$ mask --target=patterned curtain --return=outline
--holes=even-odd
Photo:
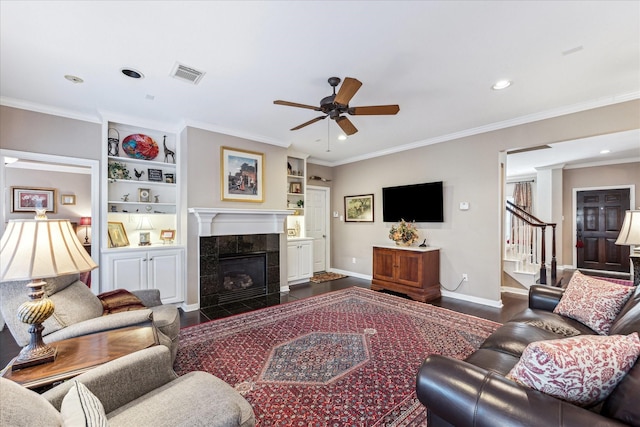
[[[515,184],[513,196],[514,202],[517,206],[529,213],[533,212],[532,211],[532,197],[531,182],[520,182]]]

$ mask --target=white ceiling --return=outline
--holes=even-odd
[[[127,1],[4,1],[0,1],[0,104],[98,121],[103,113],[116,112],[120,116],[153,120],[178,129],[185,124],[292,148],[311,154],[310,160],[318,164],[336,165],[452,138],[640,97],[640,1],[254,1]],[[332,91],[326,80],[332,76],[357,78],[364,84],[349,104],[353,106],[400,104],[400,112],[394,116],[349,116],[359,132],[342,142],[336,139],[341,129],[328,119],[295,131],[288,130],[319,115],[315,111],[272,104],[277,99],[315,105]],[[197,86],[169,76],[176,62],[207,72]],[[640,155],[638,132],[627,135],[626,149]],[[494,91],[489,87],[501,77],[513,80],[513,86],[503,91]],[[145,79],[133,80],[119,73],[124,66],[144,72]],[[63,79],[67,73],[82,78],[85,83],[75,84]],[[584,140],[577,152],[588,151]]]

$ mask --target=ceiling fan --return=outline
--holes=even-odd
[[[362,106],[364,107],[349,107],[349,102],[363,84],[355,78],[346,77],[336,95],[336,88],[341,81],[339,77],[329,77],[328,82],[333,89],[333,94],[321,99],[319,107],[280,100],[275,100],[273,104],[310,109],[324,113],[324,115],[315,118],[293,128],[291,130],[297,130],[321,120],[329,117],[335,121],[347,135],[355,134],[358,130],[348,118],[342,114],[357,115],[394,115],[398,113],[399,109],[399,105]]]

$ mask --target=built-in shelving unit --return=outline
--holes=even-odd
[[[106,121],[103,126],[104,149],[103,154],[103,164],[102,207],[104,220],[101,253],[101,291],[123,288],[130,290],[155,288],[161,290],[161,296],[166,304],[183,301],[183,271],[184,257],[183,236],[179,234],[181,220],[180,197],[180,170],[177,161],[179,157],[179,138],[176,132],[115,121]]]
[[[306,180],[306,156],[300,155],[289,155],[287,158],[287,208],[292,213],[287,219],[287,231],[288,237],[303,237],[305,228],[304,220],[305,208]]]

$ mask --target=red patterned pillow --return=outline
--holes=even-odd
[[[637,332],[626,336],[620,335],[607,336],[587,335],[555,340],[539,341],[529,344],[525,349],[519,361],[507,375],[507,378],[544,393],[582,406],[591,406],[604,400],[633,366],[640,353],[640,340]]]
[[[126,311],[138,310],[146,308],[140,299],[130,292],[124,289],[118,289],[100,294],[98,296],[103,306],[103,315],[111,314]]]
[[[634,292],[636,287],[626,286],[587,276],[577,271],[573,275],[559,303],[553,312],[579,321],[602,335],[607,335],[613,322],[625,303]]]

